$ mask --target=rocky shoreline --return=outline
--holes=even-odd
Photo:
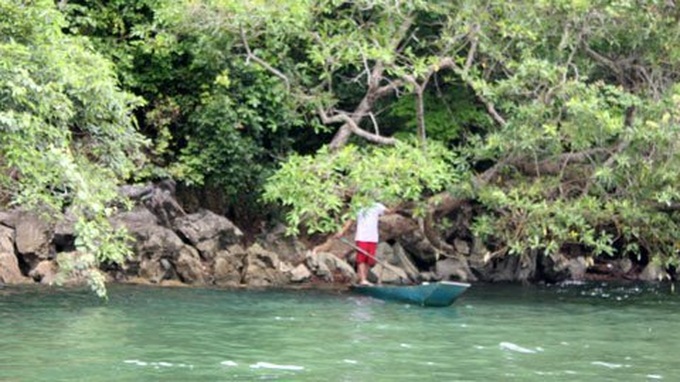
[[[283,228],[273,229],[247,245],[242,231],[227,218],[207,210],[186,214],[175,199],[173,188],[162,185],[125,186],[120,191],[136,202],[134,209],[112,217],[112,225],[126,228],[135,241],[131,244],[133,255],[122,264],[101,266],[110,282],[167,285],[181,285],[231,287],[295,287],[318,286],[343,287],[356,278],[352,263],[352,249],[338,241],[329,247],[329,252],[314,254],[298,239],[285,236]],[[495,282],[559,282],[567,280],[616,279],[653,281],[670,277],[664,269],[651,263],[643,266],[628,259],[592,259],[581,253],[552,256],[533,255],[494,257],[478,240],[453,239],[456,256],[435,257],[419,250],[418,237],[416,232],[402,238],[394,238],[380,244],[377,255],[382,261],[371,270],[371,278],[388,283],[398,283],[413,280],[449,280]],[[37,283],[51,285],[55,283],[76,284],[82,282],[75,274],[60,281],[59,260],[81,256],[75,249],[74,221],[67,220],[51,224],[37,214],[20,210],[0,212],[0,284],[16,284]]]

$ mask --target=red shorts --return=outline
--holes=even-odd
[[[372,256],[368,256],[360,251],[357,251],[356,258],[356,263],[366,263],[370,266],[374,266],[376,262],[375,257],[377,247],[377,243],[373,242],[356,241],[356,246],[360,248]]]

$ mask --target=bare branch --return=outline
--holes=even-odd
[[[327,112],[320,108],[317,111],[321,119],[324,124],[343,123],[343,128],[347,128],[351,133],[355,134],[372,142],[383,144],[396,144],[397,140],[391,137],[386,137],[371,133],[360,128],[353,118],[348,115],[348,113],[340,111],[336,111],[336,114],[332,116],[328,116]]]
[[[373,112],[372,112],[368,114],[373,124],[375,130],[375,134],[380,135],[379,126]]]
[[[276,76],[280,78],[285,82],[286,86],[287,92],[290,92],[290,83],[288,78],[281,72],[254,54],[252,52],[247,41],[243,28],[240,28],[241,37],[245,48],[247,53],[247,60],[251,59],[257,63]]]
[[[474,57],[476,53],[479,41],[477,33],[479,32],[479,25],[475,24],[472,28],[470,35],[471,45],[466,60],[465,65],[463,69],[463,73],[467,74],[472,65],[474,61]]]

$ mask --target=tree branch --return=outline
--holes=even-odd
[[[281,72],[254,54],[252,52],[247,41],[243,28],[240,28],[240,32],[243,43],[246,50],[247,55],[246,62],[251,59],[257,63],[276,76],[282,79],[285,83],[287,92],[290,92],[290,82],[288,78]]]
[[[371,133],[360,128],[353,118],[349,116],[346,112],[336,111],[336,114],[329,117],[325,110],[319,108],[317,111],[321,119],[324,124],[343,123],[343,128],[346,127],[350,132],[362,137],[372,142],[383,144],[396,144],[397,140],[391,137],[386,137]]]

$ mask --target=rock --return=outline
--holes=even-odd
[[[152,282],[156,283],[177,277],[188,284],[201,284],[206,283],[208,279],[206,270],[195,248],[187,244],[172,230],[157,223],[157,218],[144,208],[136,208],[134,211],[122,214],[116,217],[114,226],[125,226],[134,240],[133,247],[135,258],[127,261],[125,265],[127,276],[131,277],[138,276],[146,278]]]
[[[639,276],[639,279],[643,281],[661,281],[669,277],[669,276],[665,269],[660,265],[654,262],[650,262],[643,270]]]
[[[219,251],[215,257],[215,261],[213,267],[213,271],[214,283],[219,286],[227,286],[232,287],[240,285],[242,281],[243,264],[247,253],[240,245],[234,245],[229,248],[230,249]]]
[[[58,266],[54,260],[43,260],[36,265],[29,273],[29,276],[34,280],[41,283],[41,284],[50,285],[54,284],[57,280]]]
[[[289,272],[291,282],[298,283],[302,283],[310,280],[312,276],[311,272],[304,264],[300,264]]]
[[[296,237],[285,236],[285,227],[278,226],[258,240],[258,244],[263,248],[267,250],[278,254],[280,260],[294,264],[298,264],[304,261],[306,249],[305,245],[300,242]]]
[[[114,228],[126,227],[130,231],[134,231],[147,226],[154,226],[159,225],[158,218],[154,215],[146,208],[143,206],[136,206],[130,211],[120,213],[111,219],[111,222]]]
[[[57,260],[52,262],[53,269],[47,268],[47,266],[41,271],[36,271],[36,274],[43,274],[43,279],[40,280],[41,283],[53,284],[54,283],[66,285],[79,285],[86,284],[92,276],[93,266],[95,262],[94,255],[77,251],[63,252],[57,254]],[[50,272],[53,270],[56,278],[52,279]],[[110,281],[109,275],[103,274]]]
[[[394,249],[386,242],[381,242],[377,245],[376,252],[376,259],[380,260],[389,264],[396,265],[398,264],[398,260],[395,255]]]
[[[32,281],[23,275],[20,270],[16,256],[12,253],[4,252],[0,252],[0,284],[19,284],[28,283]]]
[[[557,283],[572,278],[570,273],[569,260],[561,253],[554,253],[554,254],[542,256],[540,258],[540,266],[543,279],[549,283]]]
[[[75,216],[72,213],[66,212],[62,219],[57,222],[54,228],[52,239],[52,244],[54,244],[56,252],[68,252],[75,251],[75,224],[77,220]]]
[[[390,264],[386,263],[378,263],[370,269],[369,274],[369,279],[374,282],[390,284],[406,284],[410,282],[409,278],[404,270]]]
[[[631,271],[633,267],[633,262],[628,258],[621,258],[623,259],[619,259],[616,263],[616,266],[618,269],[620,273],[625,274]]]
[[[211,260],[219,250],[225,249],[230,245],[238,243],[242,240],[243,232],[230,221],[224,217],[207,210],[202,211],[175,219],[174,224],[175,229],[182,239],[198,249],[202,258],[207,260]]]
[[[469,255],[471,252],[469,244],[465,241],[458,238],[454,239],[454,247],[456,251],[457,252],[463,255]]]
[[[568,262],[567,267],[569,271],[569,279],[574,280],[584,280],[586,272],[588,268],[588,263],[583,256],[577,256],[579,257],[569,259]]]
[[[493,259],[486,264],[482,274],[489,278],[482,279],[483,281],[500,282],[525,282],[534,279],[537,269],[537,262],[535,252],[530,254],[516,255],[506,255],[502,257]]]
[[[18,259],[14,252],[14,243],[13,239],[14,235],[14,230],[0,224],[0,284],[18,284],[30,282],[30,279],[26,278],[21,272],[18,261]]]
[[[15,229],[15,244],[17,251],[31,266],[35,266],[40,261],[50,258],[50,244],[52,237],[52,230],[49,224],[45,220],[40,218],[36,213],[24,212],[17,217]]]
[[[14,210],[16,211],[0,211],[0,225],[6,226],[6,227],[14,229],[16,227],[16,223],[18,216],[18,211]]]
[[[486,271],[488,270],[487,265],[491,257],[491,253],[482,240],[478,237],[474,237],[472,243],[471,251],[468,259],[468,263],[471,268],[478,274],[482,275],[481,279],[487,280],[490,278],[486,276]]]
[[[400,237],[399,242],[405,250],[417,259],[422,263],[433,264],[437,261],[437,254],[434,248],[418,229],[404,236]]]
[[[331,253],[325,252],[321,252],[314,255],[311,251],[306,254],[305,263],[312,274],[326,281],[333,282],[351,281],[356,279],[356,273],[351,265]]]
[[[417,268],[409,256],[400,244],[396,243],[393,247],[394,253],[399,265],[406,273],[411,280],[418,280],[419,272]]]
[[[136,189],[120,189],[120,192],[125,193],[136,198],[144,204],[158,219],[160,224],[168,228],[172,226],[176,218],[186,215],[184,211],[175,198],[176,184],[174,180],[170,179],[165,179],[154,184],[150,190],[148,185],[142,186]]]
[[[163,264],[159,259],[142,259],[139,265],[137,273],[138,276],[153,283],[159,283],[166,278],[166,276],[168,273],[168,269]]]
[[[121,196],[125,197],[137,202],[141,202],[150,197],[154,190],[154,186],[150,184],[136,184],[132,185],[123,185],[119,187],[118,191]]]
[[[174,231],[159,225],[146,226],[140,227],[130,233],[135,240],[133,247],[134,252],[141,258],[153,258],[158,259],[163,258],[167,258],[172,260],[177,259],[182,249],[188,247],[177,235]]]
[[[288,280],[287,276],[281,271],[280,265],[280,261],[277,254],[266,250],[257,244],[255,244],[248,249],[244,262],[243,280],[247,285],[259,287],[262,286],[280,286],[285,284]]]
[[[441,278],[433,272],[420,272],[418,278],[418,280],[427,281],[431,281],[429,282],[435,281],[439,281]]]
[[[450,280],[467,281],[469,279],[467,263],[457,258],[451,257],[452,258],[447,258],[437,261],[435,265],[435,272],[437,279],[446,281]]]
[[[200,259],[198,252],[195,248],[185,245],[180,249],[179,254],[175,262],[175,270],[180,279],[184,282],[190,284],[206,284],[206,270]]]

